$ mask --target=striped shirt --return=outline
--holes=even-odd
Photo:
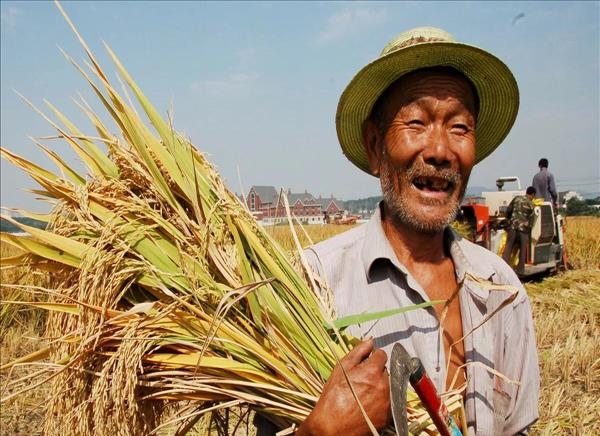
[[[530,303],[524,288],[511,268],[495,254],[466,240],[449,228],[444,235],[455,267],[457,279],[462,280],[466,272],[497,283],[516,285],[519,291],[516,298],[465,339],[465,362],[480,362],[466,366],[467,384],[465,407],[470,435],[511,435],[526,431],[538,418],[539,370]],[[369,222],[310,248],[306,251],[310,263],[333,290],[338,317],[364,312],[375,312],[429,301],[427,294],[406,268],[398,260],[383,231],[379,207]],[[394,343],[401,342],[410,354],[421,359],[428,374],[440,392],[444,392],[446,373],[445,355],[437,317],[433,308],[429,307],[350,327],[347,332],[359,338],[374,337],[376,346],[383,349],[389,356]],[[505,291],[491,291],[472,281],[466,281],[459,294],[463,332],[467,333],[477,326],[510,295]],[[485,368],[491,368],[519,384],[511,384]]]

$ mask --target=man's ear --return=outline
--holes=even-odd
[[[367,119],[363,125],[363,142],[369,163],[371,174],[378,177],[380,172],[380,166],[382,158],[384,138],[380,130],[373,121]]]

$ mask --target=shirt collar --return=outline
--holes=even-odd
[[[445,229],[444,240],[454,264],[457,280],[463,280],[466,272],[485,279],[491,279],[495,272],[491,266],[489,260],[481,256],[481,248],[468,241],[449,226]],[[400,263],[391,245],[386,236],[382,226],[381,213],[382,202],[380,202],[373,215],[366,225],[365,235],[361,254],[361,258],[367,279],[370,280],[371,269],[376,261],[380,259],[388,260],[394,267],[412,279],[411,275],[404,265]],[[474,294],[477,298],[486,301],[489,295],[489,291],[468,282],[465,287],[470,293]]]
[[[376,208],[374,213],[370,220],[367,222],[363,246],[361,252],[361,258],[367,279],[370,279],[371,268],[376,261],[380,259],[388,260],[398,269],[403,272],[407,272],[405,267],[401,265],[396,256],[391,245],[388,240],[383,229],[381,217],[381,208],[383,203],[381,201]]]

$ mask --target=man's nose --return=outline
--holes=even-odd
[[[439,167],[444,167],[449,166],[452,158],[449,141],[447,135],[439,131],[432,134],[423,152],[423,158],[426,163]]]

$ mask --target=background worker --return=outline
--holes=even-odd
[[[542,158],[538,161],[538,166],[540,171],[534,175],[532,185],[536,192],[536,197],[548,202],[552,202],[554,208],[558,209],[558,197],[553,174],[548,171],[548,159]]]
[[[509,225],[507,240],[503,254],[503,258],[509,265],[512,250],[517,240],[519,241],[519,261],[517,269],[518,274],[524,274],[524,268],[527,257],[527,248],[529,244],[531,227],[532,226],[534,207],[533,200],[536,195],[536,190],[532,185],[526,189],[526,195],[521,195],[513,198],[507,209],[507,217]]]

